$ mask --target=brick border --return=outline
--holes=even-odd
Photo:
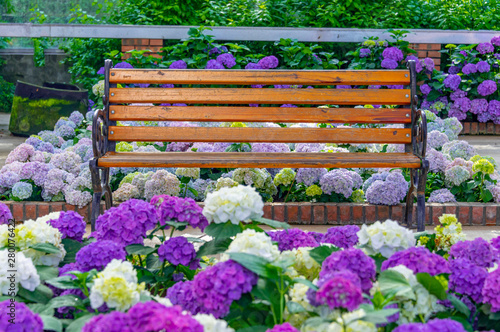
[[[460,134],[463,135],[500,135],[500,124],[495,124],[492,122],[483,123],[479,122],[462,122],[463,128]]]
[[[264,217],[299,225],[326,225],[369,224],[379,220],[392,219],[402,222],[405,212],[405,204],[391,206],[351,203],[302,203],[292,202],[290,203],[266,203],[264,207]],[[500,226],[500,204],[492,203],[448,203],[444,204],[434,203],[426,203],[426,225],[438,225],[438,218],[444,213],[456,214],[458,219],[463,225],[472,226]],[[21,202],[3,201],[10,209],[16,220],[36,219],[51,212],[62,211],[75,211],[82,215],[87,221],[91,211],[90,205],[80,209],[76,206],[60,202]],[[413,212],[414,223],[416,223],[416,211]]]

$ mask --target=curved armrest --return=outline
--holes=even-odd
[[[94,113],[92,127],[92,142],[93,148],[94,158],[99,158],[106,154],[107,147],[106,149],[105,138],[107,135],[107,130],[105,114],[103,110],[96,110]]]
[[[427,123],[426,116],[425,112],[421,110],[417,110],[416,113],[414,125],[412,128],[412,141],[413,153],[421,159],[425,159],[426,152],[427,146]]]

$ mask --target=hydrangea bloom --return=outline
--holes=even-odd
[[[287,323],[289,322],[277,325],[276,325],[272,328],[266,330],[266,332],[300,332],[296,328],[289,323]]]
[[[482,238],[477,238],[471,241],[465,241],[459,242],[455,244],[451,247],[449,252],[450,256],[454,259],[462,258],[469,261],[477,266],[487,268],[493,266],[498,259],[498,254],[494,248],[485,240]]]
[[[316,299],[319,304],[327,304],[331,309],[344,308],[350,311],[357,309],[363,300],[362,292],[359,286],[350,280],[340,275],[333,274],[319,289],[316,294]]]
[[[151,204],[156,207],[158,218],[158,220],[162,226],[167,221],[187,222],[194,228],[199,228],[203,231],[208,224],[208,221],[202,213],[201,207],[191,198],[182,198],[165,195],[156,195],[151,200]]]
[[[447,188],[443,188],[443,189],[436,190],[432,192],[431,193],[428,202],[441,203],[456,202],[456,199],[454,195]]]
[[[258,65],[263,69],[272,69],[277,67],[279,63],[278,59],[274,56],[267,56],[259,60]]]
[[[185,61],[181,60],[176,60],[170,64],[169,69],[187,69],[187,65]]]
[[[354,247],[358,242],[358,238],[357,234],[360,230],[358,226],[354,225],[345,225],[347,226],[333,227],[329,228],[322,238],[320,242],[325,243],[330,243],[340,248],[345,248],[345,249]]]
[[[352,195],[353,189],[358,189],[363,185],[363,181],[360,175],[355,172],[343,169],[335,169],[323,175],[320,180],[320,184],[321,188],[324,193],[329,195],[333,192],[338,194],[342,194],[345,198],[349,198]]]
[[[450,318],[440,319],[436,318],[431,320],[426,325],[429,332],[466,332],[466,331],[461,323]]]
[[[109,240],[114,241],[125,246],[131,244],[142,243],[147,231],[153,229],[157,223],[157,216],[155,208],[148,203],[140,200],[132,199],[121,204],[117,207],[112,207],[97,219],[96,224],[96,232],[93,233],[97,240]]]
[[[497,85],[495,81],[491,80],[486,80],[479,84],[479,85],[477,89],[478,93],[483,96],[487,96],[492,94],[497,91]]]
[[[218,60],[212,59],[207,62],[205,69],[225,69],[224,65],[217,61]]]
[[[165,170],[158,170],[145,182],[144,187],[144,197],[149,200],[156,195],[164,195],[177,196],[180,191],[180,181],[176,176]]]
[[[451,273],[448,262],[442,256],[432,253],[425,247],[412,247],[410,248],[396,252],[387,260],[382,263],[382,271],[399,265],[403,265],[410,269],[415,273],[428,273],[433,276],[444,273]]]
[[[436,130],[432,130],[434,131],[429,132],[427,140],[428,147],[436,149],[440,149],[445,143],[449,142],[448,136],[445,134]]]
[[[26,162],[34,155],[35,151],[34,147],[31,145],[24,143],[22,143],[15,148],[9,153],[5,162],[7,165],[16,161],[21,162]]]
[[[301,247],[316,247],[320,244],[310,235],[298,228],[293,228],[295,229],[291,229],[280,231],[277,237],[278,247],[280,251],[290,250],[295,249]]]
[[[180,236],[171,238],[164,242],[158,249],[158,256],[161,261],[167,261],[173,265],[180,265],[189,266],[190,269],[194,270],[199,267],[199,259],[196,259],[196,251],[193,244],[188,241],[185,237]]]
[[[476,48],[477,51],[481,54],[491,53],[494,52],[494,47],[491,43],[485,42],[487,43],[479,43],[477,47]]]
[[[492,312],[496,312],[500,311],[500,269],[496,269],[495,271],[489,273],[484,284],[482,291],[483,298],[483,302],[491,304],[491,308]]]
[[[41,332],[44,330],[44,326],[43,322],[41,318],[38,314],[32,312],[29,308],[25,303],[19,302],[13,303],[9,299],[4,301],[0,302],[0,330],[7,332]],[[11,324],[9,320],[13,319],[11,315],[12,305],[16,306],[15,307],[15,324]]]
[[[361,50],[360,48],[359,55],[361,58],[368,57],[371,55],[371,50],[366,48],[362,48]]]
[[[82,327],[82,332],[99,332],[103,331],[112,332],[132,332],[132,331],[129,325],[130,323],[128,315],[122,312],[118,311],[113,311],[107,314],[101,314],[93,317]]]
[[[49,224],[53,227],[57,228],[61,232],[63,240],[65,238],[72,239],[81,242],[85,233],[86,223],[81,215],[73,211],[62,211],[57,219],[49,220]]]
[[[20,284],[23,288],[32,292],[40,285],[40,278],[34,265],[31,259],[26,257],[22,252],[16,252],[16,266],[17,270],[16,277],[14,281],[15,288],[14,292],[17,294]],[[11,284],[12,286],[12,280],[8,279],[12,273],[9,269],[9,265],[7,263],[9,260],[9,254],[8,250],[1,250],[0,253],[0,270],[0,294],[9,295],[12,291]]]
[[[0,225],[3,224],[8,224],[9,220],[12,220],[13,218],[12,214],[10,210],[7,205],[1,202],[0,203]]]
[[[296,173],[290,168],[284,168],[278,172],[273,181],[276,186],[281,185],[287,186],[291,184],[295,179]]]
[[[236,61],[233,55],[229,53],[224,53],[217,56],[216,61],[224,65],[228,68],[231,68],[236,65]]]
[[[138,198],[142,197],[141,196],[139,189],[135,186],[129,183],[125,183],[119,187],[115,192],[113,192],[113,199],[119,202],[124,202],[130,199]]]
[[[466,141],[451,141],[451,142],[444,144],[442,149],[443,153],[449,156],[452,160],[456,158],[462,158],[466,160],[470,159],[472,157],[477,154],[475,148]]]
[[[81,157],[75,153],[71,151],[65,151],[58,154],[54,154],[50,160],[50,164],[57,168],[73,174],[76,176],[80,171],[80,165],[82,162]]]
[[[368,253],[373,254],[379,253],[388,258],[392,256],[395,252],[415,246],[415,239],[412,231],[406,228],[401,226],[396,222],[389,219],[382,223],[378,221],[368,227],[365,223],[357,234],[359,239],[359,244],[363,246]]]
[[[449,289],[460,294],[470,296],[475,302],[481,302],[481,292],[488,273],[486,269],[475,265],[466,259],[462,258],[451,260],[450,264],[451,268],[451,274],[449,278]]]
[[[12,195],[17,198],[21,200],[23,200],[27,199],[32,195],[33,191],[33,187],[30,183],[22,182],[16,182],[12,188]]]
[[[476,65],[478,72],[482,73],[489,72],[491,68],[489,64],[485,61],[479,61]]]
[[[276,261],[279,257],[279,252],[278,247],[273,244],[271,238],[266,234],[261,232],[257,232],[252,229],[247,229],[241,233],[237,234],[235,238],[231,243],[225,253],[227,254],[232,253],[245,253],[250,254],[261,257],[271,262]]]
[[[466,75],[473,74],[477,72],[477,68],[475,64],[469,63],[468,63],[462,68],[462,72]]]
[[[203,210],[203,215],[207,218],[209,222],[222,223],[229,221],[234,224],[237,224],[241,221],[246,221],[253,218],[258,218],[262,217],[264,204],[261,197],[253,187],[238,185],[237,187],[227,188],[223,188],[217,191],[208,194],[206,198]]]
[[[443,81],[445,87],[451,89],[449,90],[455,91],[457,90],[461,82],[461,79],[459,75],[455,74],[450,74],[445,78],[444,83]]]
[[[368,202],[372,204],[395,205],[399,203],[406,196],[408,188],[408,183],[405,179],[402,174],[395,172],[391,172],[386,176],[385,180],[378,180],[372,181],[371,185],[365,190],[364,188],[363,190],[366,194],[366,198]],[[370,179],[366,180],[370,182]]]
[[[297,183],[303,183],[307,186],[310,186],[320,181],[319,180],[327,173],[327,170],[323,168],[299,168],[296,175],[296,179]]]
[[[176,171],[176,175],[180,177],[186,177],[194,179],[198,179],[200,176],[200,168],[178,168]]]
[[[122,245],[109,240],[101,240],[89,244],[83,247],[77,252],[75,262],[76,260],[76,269],[80,271],[85,272],[95,269],[99,271],[103,269],[113,260],[125,260],[126,256],[126,253]]]
[[[396,69],[398,66],[398,62],[392,59],[383,59],[381,63],[381,67],[387,69]]]
[[[310,197],[319,196],[323,194],[322,188],[317,185],[312,185],[308,187],[307,187],[305,191],[305,194]]]
[[[232,332],[236,331],[233,328],[229,327],[226,321],[219,319],[217,319],[211,315],[205,314],[198,314],[192,317],[197,320],[203,327],[203,332]]]

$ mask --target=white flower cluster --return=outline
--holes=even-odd
[[[36,221],[32,220],[28,220],[15,228],[16,244],[16,248],[27,257],[32,259],[33,263],[36,265],[44,265],[57,267],[64,258],[66,252],[61,242],[62,236],[58,229],[53,227],[49,224],[47,222],[52,219],[56,219],[59,217],[59,213],[52,213],[46,216],[38,218]],[[49,254],[30,248],[37,244],[45,244],[43,243],[52,244],[60,250],[58,253]],[[0,247],[8,247],[8,230],[7,225],[0,225]]]
[[[238,185],[238,186],[230,188],[222,188],[219,190],[208,194],[206,198],[203,210],[203,215],[207,218],[209,222],[222,223],[229,221],[234,224],[237,224],[241,221],[247,221],[253,218],[257,218],[262,217],[264,204],[261,197],[256,191],[255,189],[249,186]]]
[[[415,246],[416,241],[413,232],[407,228],[400,226],[396,221],[388,220],[382,223],[378,221],[369,226],[363,225],[360,231],[356,232],[359,239],[359,245],[363,247],[370,255],[379,253],[384,257],[388,258],[396,252],[402,250]]]
[[[299,275],[300,275],[311,281],[318,278],[321,267],[310,255],[309,251],[314,248],[310,247],[300,247],[295,249],[287,251],[282,251],[282,256],[292,257],[294,261],[293,267]]]
[[[102,272],[98,273],[91,288],[89,297],[92,309],[96,309],[100,307],[105,303],[109,308],[113,308],[119,311],[125,311],[135,304],[139,302],[140,296],[144,291],[145,287],[144,283],[138,284],[137,273],[130,262],[113,259]]]
[[[95,93],[93,94],[100,98],[101,97],[104,95],[104,80],[100,80],[99,82],[95,84],[92,88],[92,92]]]
[[[403,265],[399,265],[389,269],[398,272],[406,278],[412,288],[413,292],[412,294],[403,293],[405,294],[394,298],[402,303],[398,324],[402,324],[412,322],[418,317],[423,318],[426,322],[431,316],[431,315],[444,309],[443,305],[437,304],[437,297],[429,293],[417,280],[412,270]]]
[[[198,179],[200,176],[200,168],[177,168],[176,172],[175,172],[177,176],[182,177],[186,177],[194,179]]]
[[[34,265],[30,258],[26,258],[24,254],[21,252],[16,253],[15,262],[17,271],[14,278],[12,278],[12,272],[8,272],[9,268],[9,254],[8,250],[2,250],[0,253],[0,286],[1,294],[12,296],[12,288],[16,289],[13,293],[17,294],[19,287],[19,283],[25,290],[34,291],[40,284],[40,278]]]
[[[285,316],[288,322],[294,326],[301,326],[307,318],[311,317],[308,312],[313,312],[314,308],[309,302],[307,298],[307,292],[309,287],[305,285],[300,283],[296,283],[290,288],[288,300],[299,304],[306,309],[306,312],[302,312],[293,314],[289,314],[287,309],[285,312]]]
[[[232,332],[236,331],[232,328],[228,326],[226,321],[220,319],[216,319],[213,315],[209,314],[198,314],[192,317],[197,320],[203,327],[203,331],[206,332]]]
[[[273,244],[271,238],[263,232],[257,232],[252,229],[247,229],[241,233],[237,234],[235,238],[231,243],[225,253],[245,253],[250,254],[261,257],[271,262],[278,260],[280,256],[280,253],[277,246]]]

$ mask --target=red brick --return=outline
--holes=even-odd
[[[427,57],[427,51],[420,51],[420,49],[417,53],[418,58],[423,58]]]
[[[298,214],[298,205],[296,204],[288,203],[287,206],[287,221],[290,222],[295,222],[299,221]]]
[[[285,208],[284,203],[275,203],[274,205],[273,203],[274,215],[274,219],[280,221],[285,221]]]
[[[439,66],[441,63],[441,59],[439,58],[433,58],[433,59],[435,66]]]
[[[425,208],[425,225],[432,225],[431,218],[431,207],[428,205],[426,205]]]
[[[478,133],[479,132],[481,134],[485,134],[486,132],[486,123],[479,123]]]
[[[88,215],[89,209],[87,205],[86,207],[80,208],[77,209],[76,212],[81,215],[84,219],[84,220],[88,220]]]
[[[351,208],[350,204],[339,204],[340,214],[340,222],[343,224],[349,224],[352,222],[351,215]]]
[[[148,49],[153,52],[159,52],[162,47],[156,46],[149,46]]]
[[[497,206],[495,205],[487,205],[485,209],[485,213],[486,225],[489,226],[494,226],[496,225],[497,213]]]
[[[403,222],[404,218],[403,213],[403,206],[401,205],[396,205],[391,207],[391,219],[399,222]]]
[[[363,209],[363,205],[359,205],[357,204],[352,206],[352,216],[353,222],[357,224],[361,224],[364,223]]]
[[[155,58],[162,59],[162,56],[159,54],[155,53],[150,55]],[[157,63],[156,60],[155,63]]]
[[[25,205],[24,210],[25,208],[25,218],[26,220],[30,219],[34,220],[37,218],[36,205],[35,203],[30,202],[26,202]]]
[[[495,133],[496,135],[500,135],[500,124],[495,124]]]
[[[337,211],[338,207],[337,204],[326,204],[327,212],[327,223],[330,224],[337,224],[338,222],[338,218],[337,220],[338,215]]]
[[[435,58],[440,58],[441,54],[440,52],[436,51],[429,51],[427,52],[428,56],[428,57]]]
[[[381,221],[384,221],[388,219],[389,217],[389,206],[383,205],[378,205],[377,208],[377,219]]]
[[[470,134],[470,126],[471,128],[470,122],[464,122],[463,124],[462,122],[463,128],[461,134]]]
[[[478,124],[477,122],[473,122],[471,123],[470,134],[473,135],[477,135],[478,133]]]
[[[273,218],[272,213],[272,206],[269,204],[265,204],[264,207],[263,212],[264,210],[264,215],[263,217],[268,219],[272,219]]]
[[[459,206],[458,220],[461,224],[466,225],[470,225],[470,218],[469,216],[471,207],[468,205],[466,206]]]
[[[149,45],[158,46],[163,46],[163,40],[161,39],[151,39],[150,38]]]
[[[135,45],[135,40],[133,39],[122,39],[122,45]]]
[[[78,211],[78,207],[74,205],[69,204],[65,204],[65,206],[64,210],[67,211]]]
[[[38,205],[38,217],[42,217],[49,214],[49,204],[47,203],[41,203],[39,204]]]
[[[124,52],[130,51],[136,49],[136,46],[132,45],[130,46],[122,45],[121,51]]]
[[[427,49],[430,50],[439,50],[437,51],[441,50],[441,44],[437,44],[433,43],[434,44],[425,44],[427,45]]]
[[[483,225],[484,211],[483,205],[474,205],[476,206],[472,206],[472,224],[475,225]]]
[[[457,215],[457,206],[451,205],[447,205],[446,204],[444,213]]]
[[[302,224],[311,224],[312,210],[312,205],[310,204],[303,204],[301,205],[300,206],[300,211],[301,211],[300,215],[300,219]]]
[[[443,205],[439,204],[433,204],[432,207],[432,221],[434,225],[438,225],[440,224],[438,219],[443,213],[444,215],[444,209]]]
[[[313,207],[313,219],[312,224],[322,225],[326,224],[325,219],[325,208],[324,204],[315,204]]]
[[[365,208],[365,222],[370,223],[370,222],[374,222],[377,220],[376,211],[376,206],[374,205],[366,205]]]
[[[13,210],[12,212],[14,220],[19,221],[24,221],[24,208],[23,210],[24,203],[20,202],[21,203],[14,203],[13,206]]]
[[[494,123],[490,122],[487,123],[486,133],[489,134],[494,134],[495,132],[495,127]]]

